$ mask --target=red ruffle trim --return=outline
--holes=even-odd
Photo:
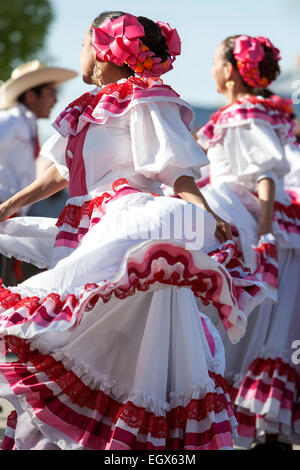
[[[131,401],[124,404],[118,402],[100,390],[93,390],[86,385],[71,371],[66,369],[62,362],[55,360],[52,356],[40,354],[37,350],[32,351],[29,344],[25,340],[10,336],[5,338],[8,347],[19,359],[23,363],[30,362],[35,368],[37,373],[42,372],[53,382],[57,384],[64,394],[76,405],[98,411],[105,418],[111,419],[113,423],[117,423],[121,418],[130,428],[139,428],[139,433],[146,435],[150,433],[153,438],[168,439],[168,432],[176,429],[185,430],[187,421],[192,420],[201,421],[205,419],[209,413],[219,414],[226,409],[232,416],[231,404],[228,396],[229,386],[225,379],[221,376],[211,372],[210,376],[215,383],[216,387],[221,389],[222,393],[209,393],[202,399],[192,399],[186,407],[179,406],[166,413],[166,417],[157,416],[141,407],[136,406]],[[31,381],[29,371],[26,383],[35,383],[36,380]],[[18,366],[18,362],[11,365],[12,369]],[[49,393],[45,403],[47,406],[47,399],[51,400]],[[23,381],[25,377],[22,373]],[[37,392],[38,387],[34,387]]]
[[[210,254],[213,259],[224,266],[233,281],[233,292],[230,305],[221,303],[218,294],[220,283],[226,282],[220,274],[211,270],[196,272],[190,272],[189,265],[192,261],[191,254],[182,249],[177,248],[173,253],[167,245],[160,245],[152,247],[143,255],[147,262],[143,265],[133,262],[128,264],[128,278],[125,285],[113,286],[106,292],[102,292],[97,284],[86,284],[79,299],[73,294],[69,294],[64,301],[58,294],[51,293],[42,299],[36,296],[32,297],[21,298],[20,294],[13,293],[0,282],[0,306],[7,311],[13,308],[14,312],[9,311],[7,317],[3,311],[0,317],[0,323],[2,328],[26,322],[29,316],[36,318],[30,318],[45,328],[52,322],[62,320],[70,322],[76,306],[79,319],[83,310],[87,311],[92,310],[100,298],[105,303],[109,301],[113,294],[119,299],[123,299],[135,294],[136,290],[147,291],[153,284],[158,283],[171,286],[184,287],[189,287],[196,296],[206,305],[212,304],[216,307],[226,329],[233,326],[228,320],[233,307],[239,305],[239,299],[245,296],[253,298],[259,294],[261,289],[255,277],[249,275],[249,270],[245,269],[237,259],[237,248],[232,243],[228,243],[221,250],[217,250]],[[185,267],[182,273],[174,272],[167,275],[163,268],[151,274],[153,261],[163,257],[171,267],[179,263]],[[249,287],[239,286],[240,279],[249,281]],[[83,309],[78,304],[84,304]]]
[[[300,235],[300,204],[295,202],[288,206],[287,206],[275,201],[274,208],[273,220],[277,222],[281,230],[283,230],[289,234],[295,234]]]
[[[130,77],[126,82],[122,83],[113,83],[106,86],[98,93],[95,95],[93,95],[89,92],[85,93],[68,105],[67,109],[72,108],[79,107],[85,110],[85,108],[90,107],[93,111],[104,95],[110,95],[114,93],[118,93],[118,100],[123,100],[133,95],[135,86],[143,90],[148,89],[157,84],[171,91],[175,96],[179,96],[170,86],[164,85],[162,80],[158,78],[151,78],[144,80],[138,77]]]
[[[279,282],[278,264],[278,249],[276,245],[269,243],[263,243],[256,247],[255,246],[255,250],[257,255],[257,268],[255,274],[259,279],[268,284],[273,288],[278,289]]]
[[[120,178],[112,183],[113,194],[105,192],[98,197],[85,202],[82,206],[71,204],[66,205],[60,215],[56,224],[60,228],[64,223],[74,228],[78,228],[81,222],[82,218],[86,216],[91,219],[95,210],[99,211],[98,212],[97,216],[100,221],[105,212],[105,208],[106,204],[119,198],[119,197],[133,193],[139,193],[142,191],[131,187],[125,178]],[[159,195],[151,193],[154,197]]]
[[[13,410],[8,417],[7,422],[7,426],[13,429],[16,429],[17,421],[17,414],[15,410]]]
[[[300,224],[300,205],[294,202],[292,202],[292,204],[288,206],[282,204],[276,201],[274,204],[274,212],[281,212],[285,214],[290,219],[299,221],[299,226]]]
[[[101,119],[94,118],[93,114],[95,110],[107,112],[107,107],[109,102],[109,109],[114,111],[108,113],[117,116],[125,112],[129,105],[136,97],[141,98],[146,95],[146,97],[151,89],[154,97],[164,95],[166,98],[171,97],[172,99],[180,97],[170,86],[164,85],[162,80],[156,77],[143,80],[137,77],[130,77],[126,82],[109,84],[101,90],[95,95],[88,92],[84,94],[72,102],[63,110],[55,121],[54,127],[65,136],[70,135],[76,135],[89,122],[101,123]]]
[[[70,226],[74,228],[78,228],[82,219],[86,216],[90,219],[95,208],[102,210],[102,205],[107,201],[111,200],[112,196],[108,193],[105,193],[100,196],[90,201],[86,201],[82,206],[78,206],[71,204],[66,205],[59,217],[57,221],[56,226],[60,227],[64,224],[68,224]]]
[[[264,113],[268,116],[269,120],[274,120],[274,125],[280,123],[284,125],[288,125],[291,129],[289,134],[290,136],[294,135],[295,124],[290,114],[286,109],[286,105],[279,103],[277,103],[270,99],[262,99],[255,96],[247,96],[245,99],[237,100],[233,103],[222,108],[213,114],[210,119],[208,123],[201,129],[204,134],[210,139],[214,139],[214,133],[216,124],[220,121],[226,122],[227,118],[227,113],[230,114],[230,110],[233,106],[238,105],[242,105],[246,101],[250,102],[254,106],[251,109],[251,114],[250,118],[253,119],[253,111],[258,113],[259,111],[258,118],[262,119],[262,113]],[[264,111],[260,110],[256,111],[255,105],[261,105],[264,107]],[[249,114],[249,110],[245,109],[244,112],[245,113],[244,118],[245,120],[247,118],[247,114]],[[276,118],[274,118],[274,111],[276,114]]]
[[[294,367],[289,364],[285,362],[280,358],[274,359],[268,359],[258,358],[253,361],[249,367],[249,371],[255,376],[259,376],[263,373],[265,373],[271,378],[275,376],[282,376],[287,377],[288,381],[296,383],[300,386],[300,380],[299,382],[300,377]]]
[[[8,451],[13,450],[15,446],[15,442],[14,438],[9,436],[5,434],[3,440],[1,444],[1,450]],[[9,432],[15,431],[15,430],[17,426],[17,414],[15,410],[12,410],[7,419],[7,428],[9,428]]]
[[[276,402],[280,409],[290,413],[290,426],[292,427],[297,409],[297,397],[300,387],[300,377],[296,370],[289,364],[284,362],[280,358],[274,359],[270,359],[256,358],[249,367],[248,372],[235,396],[231,394],[234,399],[236,410],[236,415],[239,425],[238,431],[241,436],[247,437],[256,435],[257,418],[264,418],[264,414],[251,412],[249,402],[253,402],[258,410],[271,400]],[[293,390],[287,387],[287,383],[293,384]],[[278,409],[278,426],[280,423],[280,413]],[[269,381],[264,381],[267,374]],[[271,419],[276,424],[276,418]],[[265,409],[265,415],[269,414]]]
[[[235,416],[238,422],[238,434],[249,449],[253,443],[257,441],[257,435],[261,430],[263,420],[266,420],[266,430],[268,427],[268,412],[265,408],[265,415],[251,411],[252,406],[258,410],[263,410],[265,405],[269,402],[270,409],[278,409],[278,416],[271,418],[272,430],[276,424],[280,433],[280,427],[283,423],[287,431],[287,422],[281,423],[280,410],[284,411],[285,419],[290,416],[290,438],[292,439],[293,433],[298,431],[294,429],[300,417],[299,410],[299,403],[300,377],[296,370],[289,364],[285,362],[280,358],[274,359],[270,359],[256,358],[249,367],[248,371],[239,389],[231,386],[229,392],[232,403],[234,403]],[[285,385],[288,383],[293,385],[293,390]],[[264,381],[267,374],[268,382]],[[273,400],[277,403],[272,405]],[[268,433],[267,429],[264,433]]]

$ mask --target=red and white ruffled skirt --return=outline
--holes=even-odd
[[[236,341],[244,334],[249,312],[266,297],[261,284],[238,260],[235,244],[229,242],[218,248],[214,237],[215,223],[209,214],[197,208],[203,234],[203,250],[188,250],[184,241],[177,238],[144,240],[138,237],[144,227],[159,228],[162,221],[188,205],[185,201],[138,192],[120,180],[110,192],[95,197],[85,196],[70,199],[59,220],[32,218],[19,218],[1,223],[0,246],[3,253],[50,268],[15,287],[0,286],[0,333],[3,347],[17,356],[17,362],[0,364],[0,395],[12,403],[16,411],[9,417],[3,449],[149,449],[230,449],[236,426],[224,373],[224,350],[219,334],[208,318],[198,310],[195,297],[212,306],[218,314],[231,340]]]
[[[288,205],[276,202],[274,208],[273,227],[276,240],[266,236],[258,243],[257,235],[260,206],[258,198],[241,185],[225,183],[211,186],[207,180],[198,183],[209,203],[219,216],[223,217],[233,225],[233,237],[243,261],[264,284],[267,292],[268,302],[257,307],[250,316],[246,334],[238,345],[232,345],[225,336],[220,319],[213,314],[212,320],[220,333],[225,347],[226,366],[225,377],[232,386],[231,396],[235,405],[235,414],[238,421],[238,438],[234,443],[249,449],[254,443],[264,443],[268,434],[276,434],[279,440],[290,443],[300,443],[299,411],[300,393],[300,367],[292,361],[294,351],[293,344],[300,339],[299,301],[300,297],[300,198],[297,192],[289,192],[292,204]]]

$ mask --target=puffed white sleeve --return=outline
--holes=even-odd
[[[199,146],[205,151],[207,151],[209,147],[210,141],[209,137],[206,135],[205,130],[206,125],[204,128],[200,128],[196,133],[196,139],[198,143]]]
[[[209,163],[207,158],[197,143],[181,117],[179,105],[175,103],[167,102],[150,102],[138,104],[132,109],[130,119],[130,128],[132,148],[132,152],[135,170],[146,177],[163,183],[168,186],[173,187],[177,179],[182,176],[190,176],[196,179],[201,177],[201,167]]]
[[[231,160],[233,173],[237,176],[239,181],[247,187],[251,191],[255,191],[259,181],[265,178],[271,179],[275,182],[286,175],[290,171],[290,167],[276,130],[270,124],[263,122],[251,122],[243,125],[227,129],[225,134],[223,143],[225,152],[229,155]]]
[[[62,136],[57,132],[44,143],[39,154],[43,157],[50,160],[55,164],[57,169],[62,176],[67,180],[69,180],[69,170],[66,163],[66,152],[68,140],[69,139]]]

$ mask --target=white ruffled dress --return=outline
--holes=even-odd
[[[266,297],[262,284],[237,261],[236,247],[231,241],[219,247],[214,235],[216,222],[208,213],[179,199],[162,196],[161,184],[173,185],[180,175],[199,176],[199,168],[208,162],[187,127],[192,117],[191,108],[170,89],[159,82],[146,83],[134,78],[85,95],[63,112],[56,125],[59,131],[43,146],[42,155],[53,160],[61,174],[69,180],[70,199],[58,220],[38,218],[18,218],[1,223],[0,251],[49,269],[16,286],[0,288],[0,335],[7,349],[17,354],[19,363],[0,365],[0,394],[14,405],[16,412],[10,416],[3,447],[7,449],[111,449],[127,450],[194,449],[231,449],[235,422],[224,374],[224,350],[218,332],[209,319],[197,309],[195,295],[204,304],[211,303],[218,312],[232,341],[236,341],[244,334],[248,313]],[[185,231],[170,232],[170,219],[183,216],[184,228],[197,220],[197,233],[201,234],[201,246],[191,248]]]
[[[294,186],[293,193],[287,193],[284,178],[291,170],[285,150],[293,145],[294,139],[289,117],[261,98],[248,97],[222,110],[197,134],[198,142],[206,151],[210,164],[209,185],[206,180],[198,181],[203,193],[214,210],[233,225],[234,238],[247,266],[263,280],[267,289],[269,301],[256,309],[250,317],[246,335],[238,345],[232,346],[219,328],[225,346],[226,358],[226,369],[225,376],[233,386],[232,395],[235,399],[239,438],[235,443],[248,448],[255,442],[264,442],[267,434],[278,434],[280,439],[287,442],[298,442],[300,434],[299,392],[300,388],[299,375],[300,367],[293,363],[294,343],[300,339],[299,295],[300,279],[300,217],[299,194]],[[260,204],[256,193],[257,183],[266,176],[276,182],[276,191],[273,224],[275,240],[269,234],[259,241],[257,237],[258,223],[260,216]],[[217,318],[213,323],[220,326]]]

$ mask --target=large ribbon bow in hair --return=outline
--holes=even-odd
[[[166,40],[169,56],[163,64],[161,58],[156,56],[141,40],[145,35],[144,27],[139,22],[135,16],[127,14],[115,19],[108,18],[98,27],[93,29],[93,34],[92,43],[97,55],[100,60],[112,62],[119,66],[126,64],[138,74],[145,78],[161,75],[172,69],[172,64],[175,60],[175,56],[180,54],[181,46],[180,39],[176,30],[171,28],[169,25],[161,22],[158,23]]]
[[[267,38],[258,36],[257,39],[261,44],[263,44],[272,50],[275,58],[279,63],[280,59],[281,61],[280,50],[273,45],[273,43]]]

